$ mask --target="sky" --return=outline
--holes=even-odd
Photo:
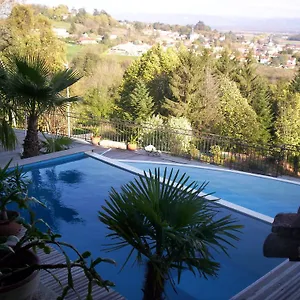
[[[154,14],[192,14],[222,16],[227,17],[229,16],[271,18],[275,17],[290,18],[299,18],[300,14],[300,0],[152,0],[148,1],[142,0],[72,0],[27,0],[26,3],[35,3],[44,4],[50,6],[55,6],[59,4],[67,4],[70,8],[74,7],[76,8],[83,7],[90,11],[94,8],[106,10],[109,14],[116,15],[137,14],[141,13]]]

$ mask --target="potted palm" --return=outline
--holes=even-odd
[[[113,263],[115,262],[109,259],[97,258],[93,260],[89,251],[81,253],[73,246],[62,241],[60,235],[53,233],[49,227],[46,232],[39,229],[41,225],[48,227],[42,220],[35,220],[31,212],[31,220],[29,223],[23,222],[26,232],[19,240],[16,236],[11,236],[7,238],[1,238],[0,243],[0,299],[7,300],[11,300],[16,299],[20,300],[31,299],[34,295],[39,285],[39,270],[45,270],[53,276],[62,287],[62,295],[57,299],[64,299],[70,290],[76,291],[74,284],[74,278],[80,269],[84,272],[87,282],[86,299],[92,299],[92,295],[93,285],[107,288],[114,285],[109,281],[102,279],[95,269],[96,266],[102,262]],[[50,246],[55,246],[62,254],[65,258],[65,262],[56,262],[52,260],[46,260],[46,263],[42,263],[36,253],[36,249],[40,249],[48,254],[55,250]],[[64,268],[67,272],[67,280],[65,285],[53,272]],[[76,256],[75,260],[71,261],[67,253],[71,253]],[[71,271],[76,267],[76,272]]]
[[[138,137],[134,135],[131,135],[130,138],[127,143],[127,149],[131,151],[133,151],[137,150],[138,145],[137,147],[137,145]]]
[[[16,211],[8,210],[7,205],[14,203],[20,208],[27,208],[29,201],[33,201],[40,202],[35,199],[27,196],[27,186],[28,182],[25,177],[26,175],[23,173],[21,168],[17,167],[10,171],[9,167],[11,162],[10,160],[6,165],[6,166],[0,169],[0,236],[5,236],[16,235],[20,230],[22,226],[18,223],[19,213]]]
[[[146,264],[146,270],[143,290],[144,294],[143,300],[164,300],[164,290],[167,280],[171,283],[175,289],[173,274],[177,275],[179,282],[183,271],[188,270],[204,276],[216,276],[221,264],[214,260],[210,252],[211,248],[226,252],[227,246],[232,246],[232,241],[239,240],[235,234],[241,228],[231,216],[218,218],[217,206],[198,194],[203,191],[205,184],[199,186],[194,182],[190,182],[190,178],[185,174],[181,175],[171,170],[169,176],[166,168],[161,177],[160,170],[156,169],[154,173],[150,171],[123,186],[120,192],[112,188],[109,197],[99,214],[100,221],[107,225],[110,232],[108,236],[114,241],[106,250],[114,250],[129,246],[131,247],[130,256],[136,253],[136,260]]]
[[[99,145],[101,139],[100,132],[99,128],[97,127],[93,129],[91,139],[93,145]]]

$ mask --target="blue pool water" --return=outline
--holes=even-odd
[[[191,178],[191,179],[200,183],[207,181],[209,182],[205,190],[207,192],[214,192],[214,196],[269,216],[273,217],[280,212],[297,212],[300,205],[300,184],[294,184],[277,180],[270,178],[263,178],[246,174],[231,172],[225,172],[219,169],[210,169],[190,167],[188,166],[176,165],[176,169],[178,169],[182,172],[186,172]],[[126,163],[142,170],[152,170],[159,167],[164,169],[166,167],[171,168],[173,167],[165,164],[160,164],[133,162]]]
[[[75,245],[81,251],[90,250],[94,256],[110,257],[117,262],[117,267],[107,264],[99,265],[99,273],[106,279],[113,281],[116,285],[115,289],[129,300],[142,300],[142,288],[144,268],[136,265],[132,266],[131,260],[122,272],[119,271],[127,256],[129,249],[123,249],[116,252],[107,253],[103,252],[103,245],[109,242],[105,236],[108,232],[104,225],[98,220],[97,213],[108,196],[111,186],[120,191],[121,185],[134,178],[134,175],[128,172],[93,159],[82,156],[74,156],[70,158],[50,161],[42,164],[31,165],[27,167],[28,175],[32,182],[30,186],[30,195],[34,196],[47,204],[47,208],[35,207],[37,216],[42,218],[59,233],[63,235],[64,240]],[[220,216],[231,214],[235,217],[245,226],[240,241],[236,243],[237,248],[229,250],[231,259],[222,254],[215,254],[215,259],[221,263],[221,268],[218,278],[206,280],[198,277],[194,277],[190,272],[185,272],[178,287],[178,294],[174,293],[171,288],[167,286],[168,299],[181,300],[226,300],[268,272],[283,260],[277,259],[268,259],[263,257],[262,248],[264,240],[270,231],[270,225],[261,222],[248,217],[228,210],[220,207]],[[214,186],[210,185],[208,191],[214,191]]]

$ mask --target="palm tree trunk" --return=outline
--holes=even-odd
[[[144,288],[143,290],[144,294],[143,300],[163,300],[164,298],[163,293],[164,295],[164,289],[165,279],[163,275],[157,269],[157,267],[155,268],[154,264],[149,261],[147,264],[145,277]]]
[[[26,158],[35,156],[39,155],[40,145],[39,146],[38,133],[38,116],[34,115],[30,115],[28,119],[28,125],[26,137],[25,136],[23,147],[24,145],[24,150],[23,157]]]

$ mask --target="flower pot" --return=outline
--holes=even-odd
[[[91,137],[92,144],[95,145],[99,145],[101,138],[100,136],[94,136],[96,137]]]
[[[20,272],[7,278],[7,280],[3,281],[0,286],[0,300],[14,300],[16,299],[21,300],[31,300],[38,289],[40,280],[39,275],[39,271],[27,271]],[[23,267],[27,265],[39,264],[39,258],[32,252],[28,250],[21,250],[14,255],[2,262],[0,260],[0,268],[11,267]],[[0,258],[8,252],[0,251]]]
[[[129,143],[127,145],[127,149],[131,151],[133,151],[137,150],[137,144]]]
[[[21,229],[21,224],[20,224],[15,221],[20,215],[18,212],[14,211],[8,211],[7,210],[8,220],[0,220],[0,236],[4,236],[17,235]]]

